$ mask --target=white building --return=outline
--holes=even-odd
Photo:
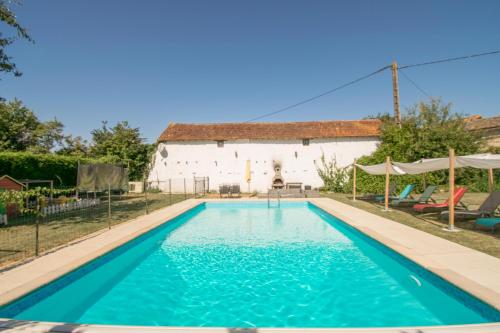
[[[195,177],[209,177],[210,189],[218,189],[221,183],[239,183],[242,191],[256,191],[263,192],[270,188],[274,173],[273,162],[280,162],[285,183],[298,182],[315,188],[324,185],[316,170],[322,155],[328,160],[335,158],[339,167],[346,166],[352,163],[354,159],[372,153],[377,147],[380,124],[379,120],[361,120],[357,121],[331,121],[280,123],[232,123],[210,124],[184,124],[170,123],[160,137],[148,181],[157,182],[162,189],[166,189],[166,180],[172,179],[172,192],[183,192],[183,177],[190,181]],[[247,165],[250,165],[251,182],[246,183]]]

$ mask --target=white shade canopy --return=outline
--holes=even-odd
[[[385,175],[387,171],[387,165],[386,163],[382,163],[380,164],[379,164],[367,166],[356,164],[357,167],[366,172],[373,175]],[[392,164],[390,164],[389,174],[394,175],[400,175],[405,174],[401,169],[396,166]]]
[[[443,158],[424,159],[411,163],[392,162],[390,168],[390,174],[395,175],[412,174],[412,175],[441,170],[449,169],[450,163],[448,156]],[[500,169],[500,154],[474,154],[476,155],[457,156],[455,160],[455,168],[469,167],[483,169]],[[365,166],[357,164],[355,165],[369,174],[378,175],[384,175],[386,172],[386,163],[376,164],[377,165]]]

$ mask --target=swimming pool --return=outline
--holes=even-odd
[[[165,326],[278,327],[374,327],[480,323],[500,321],[499,312],[354,229],[308,202],[282,202],[281,206],[268,208],[266,202],[239,202],[235,203],[204,203],[169,222],[42,288],[0,309],[0,317],[32,320],[102,324]]]

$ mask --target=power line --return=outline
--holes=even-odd
[[[422,66],[440,63],[460,60],[478,57],[489,55],[498,54],[500,53],[500,49],[495,51],[488,52],[476,54],[464,56],[451,58],[442,59],[433,61],[425,62],[416,64],[401,66],[400,65],[399,69],[403,69],[408,68]]]
[[[262,119],[294,108],[330,94],[354,84],[377,74],[391,67],[391,65],[387,65],[373,72],[341,85],[335,88],[293,104],[269,113],[264,114],[246,121],[247,123]],[[431,98],[431,96],[427,93],[407,75],[401,70],[404,69],[415,67],[435,64],[455,61],[490,55],[496,54],[500,54],[500,50],[493,51],[482,53],[463,56],[459,57],[449,58],[408,65],[401,66],[398,68],[407,80],[413,85],[421,92],[428,97]]]
[[[307,103],[347,87],[368,78],[377,74],[391,67],[390,64],[389,66],[385,66],[373,72],[341,85],[337,87],[322,93],[306,99],[296,103],[272,112],[267,113],[257,117],[251,119],[245,122],[251,122],[277,114]]]
[[[413,86],[430,99],[432,99],[432,97],[424,90],[413,80],[402,70],[399,71],[403,74],[403,75]]]

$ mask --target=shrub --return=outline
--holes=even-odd
[[[349,191],[349,172],[347,168],[342,168],[337,166],[336,158],[331,158],[331,160],[327,161],[323,153],[320,159],[321,164],[320,166],[316,166],[318,174],[324,183],[322,190],[334,192],[345,193]]]
[[[106,162],[103,160],[99,160],[69,156],[64,156],[53,154],[36,154],[28,152],[0,152],[0,175],[6,174],[16,179],[30,179],[53,180],[55,186],[76,186],[78,162],[84,163],[99,162]]]

